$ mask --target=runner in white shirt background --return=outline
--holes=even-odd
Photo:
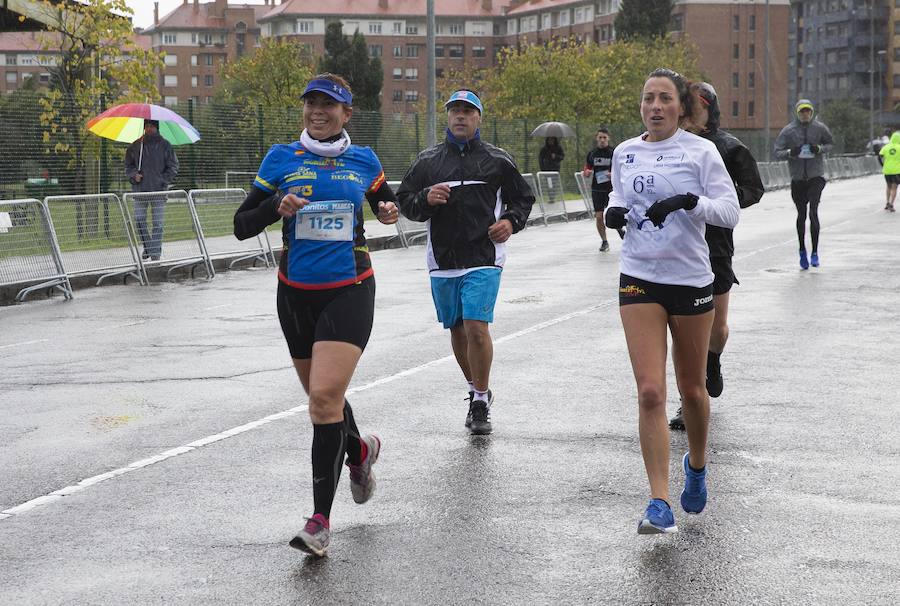
[[[733,183],[714,144],[678,128],[680,118],[691,113],[692,100],[686,78],[668,69],[656,69],[645,82],[640,103],[641,118],[648,132],[616,146],[612,164],[613,187],[605,225],[614,229],[628,226],[620,259],[620,312],[638,392],[640,445],[650,485],[651,498],[637,531],[641,534],[677,532],[668,494],[669,434],[666,412],[666,384],[667,330],[671,332],[673,360],[678,387],[683,399],[683,413],[690,451],[684,455],[685,485],[680,501],[686,513],[700,513],[706,505],[706,448],[710,401],[705,386],[707,354],[713,317],[713,274],[704,235],[706,223],[732,229],[739,220],[739,206]]]

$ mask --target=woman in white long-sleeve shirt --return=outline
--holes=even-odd
[[[679,119],[690,111],[689,84],[681,75],[663,68],[651,73],[643,88],[640,111],[647,132],[616,147],[612,163],[613,187],[605,224],[614,228],[628,226],[620,258],[620,312],[638,391],[640,444],[650,485],[651,499],[637,530],[641,534],[677,532],[668,494],[669,439],[666,412],[666,384],[667,330],[671,331],[673,360],[677,383],[683,399],[683,415],[688,436],[689,452],[684,455],[685,486],[680,498],[683,510],[698,514],[706,506],[706,448],[710,402],[705,387],[705,369],[713,315],[713,274],[704,237],[706,223],[732,229],[739,220],[739,205],[733,184],[713,143],[678,128]]]

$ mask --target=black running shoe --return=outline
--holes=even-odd
[[[469,407],[465,422],[465,427],[470,429],[472,422],[472,404],[474,397],[474,392],[470,390],[468,397],[468,401]],[[488,389],[488,407],[494,402],[492,391]]]
[[[708,361],[707,369],[706,384],[707,391],[710,397],[717,398],[722,394],[724,386],[723,381],[723,377],[721,371],[721,365],[717,363],[711,363]]]
[[[488,404],[481,400],[474,400],[471,405],[471,413],[472,421],[470,427],[471,434],[476,435],[486,435],[492,433],[492,425],[490,421],[490,412]]]
[[[675,416],[669,421],[669,425],[670,429],[677,430],[684,430],[685,428],[684,422],[682,414],[682,407],[679,407],[677,411]]]

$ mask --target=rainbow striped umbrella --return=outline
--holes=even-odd
[[[132,143],[142,136],[144,131],[144,120],[155,120],[159,122],[159,134],[173,145],[181,145],[194,143],[200,139],[200,134],[189,122],[168,108],[148,103],[127,103],[112,107],[89,121],[87,127],[89,131],[99,136],[119,142]]]

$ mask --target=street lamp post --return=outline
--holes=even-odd
[[[765,12],[764,16],[765,24],[764,63],[764,101],[765,155],[766,161],[770,161],[771,157],[770,133],[770,93],[769,70],[769,48],[770,44],[769,35],[769,0],[765,1]]]
[[[874,140],[874,71],[875,53],[874,24],[875,0],[869,0],[869,10],[870,14],[869,25],[869,43],[870,51],[869,74],[869,141]]]

